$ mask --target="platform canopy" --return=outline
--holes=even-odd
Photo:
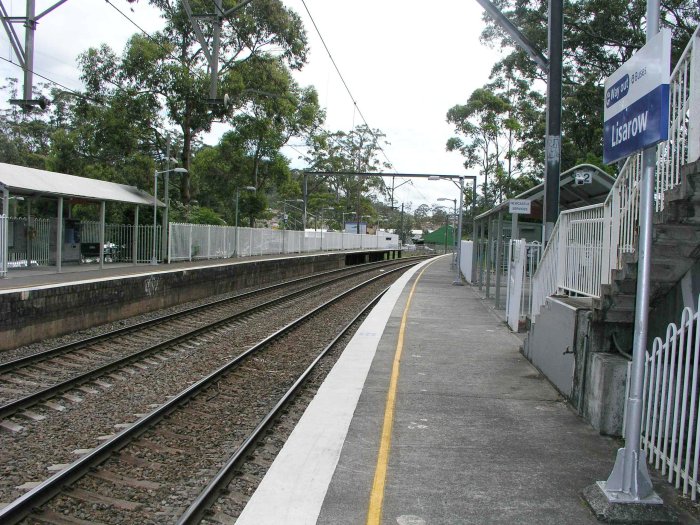
[[[577,208],[604,202],[615,182],[615,178],[597,167],[589,164],[580,164],[562,173],[560,177],[560,209],[564,210]],[[520,218],[541,219],[542,215],[542,205],[544,197],[544,184],[542,183],[514,197],[510,200],[527,200],[531,202],[531,213],[527,215],[521,215]],[[475,221],[480,221],[500,212],[509,213],[509,199],[476,217]],[[580,177],[577,184],[577,173]]]
[[[153,206],[154,202],[153,196],[144,191],[132,186],[60,173],[3,163],[0,163],[0,189],[6,188],[14,195],[55,198],[60,197],[73,198],[96,202],[107,201]],[[157,206],[165,206],[162,202],[156,201]]]

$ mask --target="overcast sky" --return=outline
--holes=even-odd
[[[483,26],[481,9],[475,0],[440,0],[412,3],[396,0],[356,0],[349,2],[306,0],[306,4],[368,124],[384,132],[390,144],[384,151],[398,173],[477,174],[465,171],[459,154],[445,152],[445,144],[453,131],[445,120],[446,111],[455,104],[464,103],[472,91],[486,82],[492,65],[499,57],[499,53],[480,44],[478,39]],[[35,71],[72,89],[81,90],[75,58],[88,47],[106,43],[120,53],[128,37],[139,30],[103,0],[69,0],[41,20],[36,32],[35,51]],[[296,78],[301,85],[314,85],[318,91],[320,103],[327,109],[326,129],[347,131],[362,122],[324,49],[301,0],[283,0],[287,6],[300,14],[306,28],[310,45],[309,62]],[[396,200],[413,203],[414,208],[423,203],[434,205],[438,197],[457,198],[459,193],[450,182],[415,181],[396,190]],[[109,0],[149,33],[158,30],[161,24],[157,12],[144,0],[131,5],[125,0]],[[24,15],[25,0],[3,0],[11,15]],[[1,60],[0,67],[2,77],[22,77],[20,68]],[[4,30],[0,40],[0,56],[16,62]],[[53,4],[55,0],[37,0],[37,14]],[[298,153],[287,147],[284,152],[299,168]],[[214,143],[225,128],[220,127],[204,141]],[[22,39],[22,26],[16,28]]]

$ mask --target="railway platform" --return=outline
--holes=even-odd
[[[354,336],[240,516],[236,525],[365,524],[434,525],[485,524],[577,524],[598,523],[579,495],[584,488],[609,476],[620,441],[600,435],[569,408],[562,397],[519,352],[520,341],[472,286],[455,286],[448,256],[427,261],[405,274],[385,295]],[[655,488],[680,523],[697,523],[671,487],[655,477]]]

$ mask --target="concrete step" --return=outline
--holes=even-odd
[[[686,244],[700,244],[700,231],[695,225],[690,224],[666,223],[654,224],[653,233],[653,243],[676,242]]]

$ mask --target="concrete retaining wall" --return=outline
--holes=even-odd
[[[610,353],[610,332],[614,326],[592,320],[592,303],[584,298],[549,297],[528,334],[523,349],[524,354],[566,398],[572,406],[602,434],[617,436],[621,435],[625,396],[625,385],[627,370],[627,360],[617,354]]]
[[[299,257],[243,262],[194,269],[157,271],[151,274],[82,282],[4,293],[0,295],[0,351],[85,329],[101,324],[215,295],[311,274],[317,272],[345,267],[346,254],[334,253]]]

